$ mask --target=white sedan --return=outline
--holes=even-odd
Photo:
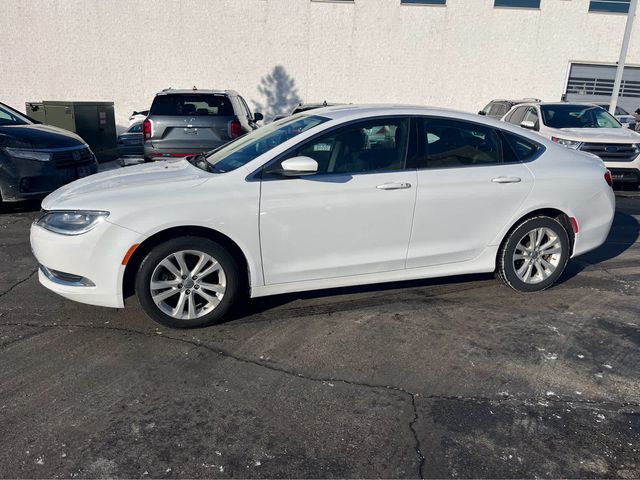
[[[172,327],[204,326],[221,320],[246,293],[252,297],[325,288],[495,271],[506,284],[522,293],[546,289],[560,277],[569,258],[594,249],[606,240],[616,208],[610,175],[598,157],[561,147],[521,128],[479,116],[444,110],[403,106],[337,106],[301,113],[272,123],[207,154],[178,161],[157,162],[94,175],[61,188],[43,200],[43,212],[31,229],[31,246],[40,266],[39,282],[60,295],[83,303],[122,308],[126,297],[135,292],[145,312],[156,321]]]

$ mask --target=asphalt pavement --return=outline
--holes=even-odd
[[[595,477],[640,478],[640,225],[640,194],[619,195],[613,231],[604,247],[571,261],[560,285],[534,296],[514,293],[487,274],[279,296],[249,301],[243,313],[223,324],[199,330],[177,331],[161,327],[145,317],[135,299],[129,299],[125,310],[94,307],[68,301],[39,286],[27,232],[39,206],[23,205],[0,214],[0,477],[126,477],[130,478],[221,477]]]

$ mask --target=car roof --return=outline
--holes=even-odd
[[[357,120],[361,118],[381,116],[402,116],[406,115],[411,116],[440,116],[455,120],[455,119],[464,120],[513,131],[514,132],[522,135],[522,131],[521,127],[510,128],[509,124],[493,118],[457,110],[445,108],[412,105],[390,104],[364,104],[358,105],[348,104],[350,105],[331,106],[317,109],[301,113],[301,115],[320,116],[334,120]]]
[[[161,91],[155,95],[165,95],[198,94],[208,94],[229,95],[238,96],[237,92],[233,90],[226,90],[204,89],[175,89],[169,88]]]
[[[500,102],[507,102],[515,104],[526,103],[538,103],[543,102],[539,99],[531,97],[526,97],[528,98],[514,99],[495,99],[490,101],[489,103]]]
[[[334,103],[323,101],[325,102],[313,102],[301,103],[296,106],[295,109],[309,109],[325,107],[332,106],[345,105],[341,103]]]

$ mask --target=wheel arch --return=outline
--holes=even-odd
[[[238,263],[241,269],[245,269],[246,275],[247,288],[251,286],[251,272],[246,254],[238,244],[230,237],[216,230],[206,227],[191,225],[185,226],[177,226],[168,228],[155,233],[144,240],[135,250],[129,259],[125,267],[122,283],[122,291],[123,299],[133,295],[135,292],[135,278],[142,261],[149,252],[155,247],[168,240],[180,237],[197,237],[204,238],[215,241],[227,249]]]
[[[575,233],[572,226],[570,215],[559,209],[555,208],[540,208],[531,211],[523,215],[513,222],[512,223],[500,240],[499,245],[502,246],[511,233],[523,222],[531,218],[539,216],[545,216],[556,219],[563,227],[568,234],[570,245],[570,256],[572,255],[575,243]]]

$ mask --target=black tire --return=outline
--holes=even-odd
[[[563,273],[570,255],[570,241],[566,228],[557,220],[547,216],[537,216],[523,221],[509,234],[503,242],[498,253],[497,270],[498,277],[507,285],[518,292],[529,293],[545,290],[554,284]],[[539,228],[548,228],[556,235],[561,247],[555,270],[546,278],[536,283],[527,283],[518,276],[513,258],[517,246],[531,231]]]
[[[246,282],[243,281],[243,274],[235,258],[221,245],[211,240],[200,237],[191,237],[187,236],[170,240],[155,247],[144,258],[136,275],[135,284],[136,294],[143,309],[149,317],[159,323],[172,328],[194,328],[212,325],[224,320],[244,291]],[[182,251],[197,251],[209,255],[219,263],[222,268],[226,282],[226,289],[222,298],[217,305],[210,311],[197,318],[176,318],[166,313],[157,305],[152,297],[151,280],[155,270],[164,259],[173,254]],[[202,286],[200,291],[193,290],[200,287],[192,286],[191,290],[187,290],[188,286],[186,282],[177,286],[190,296],[186,301],[194,301],[205,302],[198,292],[206,292]]]

